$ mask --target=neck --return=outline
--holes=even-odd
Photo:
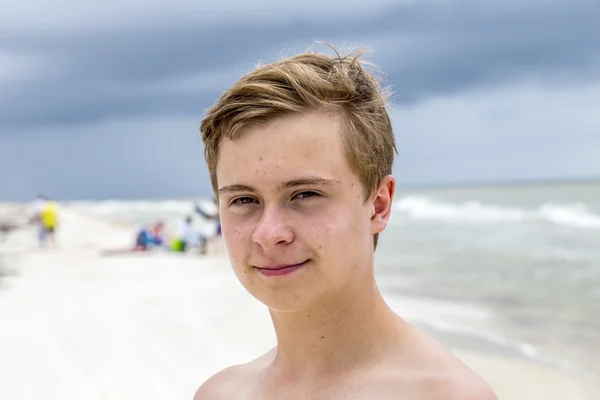
[[[344,294],[321,300],[309,309],[296,312],[284,312],[270,311],[276,333],[278,346],[273,366],[283,379],[313,378],[326,376],[367,365],[381,357],[391,348],[402,340],[402,321],[386,304],[379,291],[372,275],[368,279],[358,280],[357,287],[350,289],[346,288]]]

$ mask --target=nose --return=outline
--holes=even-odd
[[[269,206],[263,208],[263,212],[253,233],[252,240],[266,250],[275,246],[285,244],[291,243],[294,237],[292,229],[283,211],[274,206],[268,207]]]

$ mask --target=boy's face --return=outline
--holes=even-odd
[[[248,291],[267,306],[277,310],[299,310],[326,300],[328,296],[347,291],[371,278],[373,265],[373,235],[386,227],[394,188],[393,177],[386,178],[377,192],[365,202],[363,190],[358,177],[351,170],[345,157],[338,119],[328,115],[312,113],[288,116],[274,120],[265,125],[246,129],[235,141],[225,140],[221,143],[220,158],[217,167],[217,178],[219,183],[220,211],[223,237],[237,277]]]

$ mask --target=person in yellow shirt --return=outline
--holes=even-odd
[[[34,220],[38,225],[39,233],[38,237],[41,248],[47,243],[51,242],[54,248],[56,245],[56,240],[55,235],[58,222],[58,208],[57,203],[45,196],[40,196],[36,204],[34,214]]]

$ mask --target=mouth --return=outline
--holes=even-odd
[[[309,261],[309,259],[301,263],[289,265],[282,265],[263,267],[254,267],[262,274],[266,276],[280,276],[289,274],[307,265]]]

